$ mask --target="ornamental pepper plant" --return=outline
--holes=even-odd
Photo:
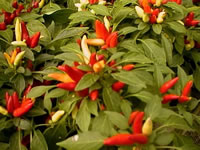
[[[0,150],[122,150],[200,150],[200,145],[200,65],[200,0],[194,0],[25,0],[0,0],[0,112]]]

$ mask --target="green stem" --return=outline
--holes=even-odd
[[[50,126],[52,124],[38,124],[40,125],[36,125],[34,128],[36,129],[37,127],[46,126]]]
[[[161,149],[172,149],[181,150],[181,148],[170,146],[156,146],[156,148]]]

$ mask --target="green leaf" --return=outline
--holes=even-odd
[[[46,110],[45,112],[42,108],[34,106],[31,110],[30,109],[28,113],[26,113],[26,116],[31,117],[41,116],[45,114],[46,114]]]
[[[17,118],[16,117],[13,121],[13,122],[15,125],[17,127],[24,130],[30,130],[31,128],[31,122],[28,120]]]
[[[111,61],[116,59],[124,55],[126,53],[122,52],[117,52],[115,53],[111,56],[107,62],[108,63]]]
[[[50,114],[52,107],[52,105],[51,99],[52,98],[48,97],[48,92],[46,92],[45,95],[43,103],[44,103],[44,108],[46,108]]]
[[[82,131],[88,131],[89,125],[90,125],[91,117],[90,113],[87,106],[87,100],[83,100],[81,103],[81,105],[76,118],[76,121],[79,127]]]
[[[126,100],[122,100],[120,107],[121,107],[122,113],[127,117],[125,118],[129,118],[130,115],[132,111],[131,104],[130,102]]]
[[[103,135],[107,136],[111,136],[112,132],[111,133],[112,129],[112,124],[110,120],[109,119],[108,115],[107,115],[103,113],[99,113],[101,114],[97,117],[95,117],[92,123],[92,131],[97,131],[101,133]]]
[[[76,36],[81,35],[85,32],[87,32],[85,31],[89,28],[85,27],[75,27],[71,28],[68,28],[61,31],[59,33],[50,43],[51,44],[56,41],[61,40],[72,37]]]
[[[76,55],[78,54],[72,53],[62,53],[60,54],[55,56],[55,59],[59,59],[65,61],[65,60],[74,61],[81,62],[82,61],[79,56]]]
[[[36,130],[35,132],[34,130],[34,134],[31,145],[31,150],[36,150],[40,149],[44,150],[48,150],[48,147],[44,137],[40,130]]]
[[[99,150],[103,145],[103,141],[105,137],[103,137],[100,133],[96,132],[84,132],[84,133],[77,135],[71,137],[67,139],[66,140],[59,143],[57,143],[57,145],[63,147],[68,150]]]
[[[135,94],[129,95],[128,97],[134,96],[135,97],[136,97],[142,101],[146,103],[151,103],[152,99],[153,99],[153,95],[149,92],[145,91],[140,91],[142,92],[139,92]]]
[[[155,66],[154,77],[156,82],[157,88],[158,90],[164,82],[163,80],[163,76],[161,71],[159,67],[156,65]]]
[[[181,129],[187,131],[193,131],[193,129],[189,127],[187,123],[184,119],[177,116],[172,115],[172,117],[171,115],[167,121],[166,119],[165,126],[167,126],[172,127],[177,129]]]
[[[64,122],[60,122],[60,123],[56,125],[52,128],[52,127],[47,128],[44,132],[44,136],[48,145],[49,150],[56,150],[58,149],[58,145],[57,147],[56,143],[61,141],[65,139],[68,133],[66,129],[66,123]]]
[[[5,40],[9,42],[9,43],[13,41],[13,34],[12,30],[8,28],[8,29],[1,31],[0,32],[0,36],[4,38]]]
[[[160,24],[153,24],[152,27],[153,31],[157,34],[160,34],[162,30],[162,25]]]
[[[4,143],[0,142],[0,149],[3,150],[8,150],[9,146],[9,144],[8,143]]]
[[[178,22],[172,21],[174,22],[167,22],[167,25],[173,30],[179,33],[181,33],[185,34],[186,33],[186,29],[185,29],[184,25],[183,25]]]
[[[15,87],[19,95],[21,95],[21,94],[25,88],[25,80],[22,74],[18,74],[15,80],[15,84],[14,82],[15,86]]]
[[[34,97],[34,98],[42,96],[44,93],[47,93],[45,92],[55,87],[54,85],[50,86],[39,86],[33,87],[29,93],[28,93],[27,97],[30,98]]]
[[[103,5],[93,5],[89,7],[95,11],[95,14],[105,16],[110,16],[110,14],[108,9],[109,8]]]
[[[128,121],[129,120],[122,115],[122,114],[115,112],[109,111],[105,111],[105,114],[108,115],[109,119],[114,125],[123,130],[124,129],[125,129],[129,128]]]
[[[70,43],[66,45],[61,47],[62,52],[63,51],[66,51],[78,53],[81,53],[80,46],[76,43],[71,43],[70,41]]]
[[[103,99],[107,110],[116,111],[120,111],[120,102],[121,100],[119,94],[114,91],[110,88],[104,88],[103,91]]]
[[[126,26],[128,27],[125,27],[119,30],[119,34],[122,35],[126,35],[130,33],[134,32],[138,30],[136,27],[130,26]]]
[[[174,137],[174,134],[172,133],[164,133],[157,135],[155,142],[156,144],[161,145],[169,145],[172,141]]]
[[[146,56],[156,63],[159,64],[165,64],[166,62],[166,56],[164,50],[164,48],[160,46],[160,45],[156,40],[150,39],[143,39],[145,40],[140,40],[142,43],[143,48]]]
[[[162,44],[163,48],[164,46],[165,53],[167,60],[168,64],[171,65],[172,63],[172,56],[173,46],[171,40],[170,42],[170,38],[169,40],[163,33],[161,36],[162,40],[161,38],[162,42],[161,40]]]
[[[85,74],[81,79],[76,86],[75,90],[78,91],[85,89],[91,86],[99,79],[99,75],[92,73],[88,74]]]
[[[83,24],[89,20],[93,20],[93,21],[97,19],[97,17],[89,11],[79,11],[77,12],[72,14],[69,18],[69,19],[73,20],[70,22],[70,26],[71,26],[78,23],[82,23]]]
[[[145,108],[145,112],[149,118],[150,116],[152,120],[153,120],[158,117],[159,117],[160,114],[162,110],[161,108],[162,108],[160,100],[158,96],[154,96],[149,103],[148,102]]]
[[[20,131],[18,131],[13,134],[12,135],[10,138],[9,144],[10,146],[9,145],[9,150],[26,150],[26,148],[21,144],[22,136]]]
[[[20,16],[24,22],[29,22],[33,20],[37,20],[35,19],[42,17],[41,15],[31,12],[29,13],[22,13]]]
[[[98,106],[97,101],[88,101],[88,111],[92,114],[96,116],[98,116]]]
[[[152,60],[151,60],[145,56],[146,55],[139,53],[134,52],[130,53],[126,54],[128,55],[124,55],[123,59],[118,63],[140,63],[141,64],[152,63]]]
[[[145,83],[136,76],[136,74],[134,74],[134,71],[122,71],[119,73],[113,73],[112,75],[115,79],[125,83],[132,86],[136,85],[142,88],[145,88],[146,87]]]
[[[8,12],[12,12],[13,10],[13,8],[11,6],[11,0],[1,0],[0,3],[0,8]]]
[[[115,30],[121,21],[123,21],[129,14],[129,13],[133,11],[133,9],[128,7],[122,7],[124,8],[119,8],[119,10],[117,10],[117,11],[113,16],[113,23],[114,21],[113,26],[113,30]]]
[[[200,90],[200,67],[197,67],[195,71],[194,72],[194,82],[195,86],[198,90],[199,92]]]

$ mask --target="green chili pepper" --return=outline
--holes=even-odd
[[[23,51],[19,53],[16,57],[14,62],[14,66],[17,66],[22,59],[25,53],[25,51]]]

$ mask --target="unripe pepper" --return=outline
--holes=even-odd
[[[0,106],[0,114],[5,115],[9,114],[8,113],[8,112],[4,107]]]
[[[167,91],[175,85],[179,78],[177,77],[174,78],[164,83],[160,88],[160,93],[162,93],[162,94],[167,92]]]
[[[144,112],[139,112],[136,117],[132,126],[132,127],[134,134],[141,133],[142,133],[142,126],[144,114]]]
[[[81,47],[83,52],[84,58],[85,63],[88,64],[89,62],[89,58],[90,60],[91,53],[88,47],[87,43],[87,39],[86,35],[84,35],[81,41]]]
[[[72,80],[70,76],[68,74],[64,73],[52,73],[47,75],[49,76],[47,77],[50,77],[58,81],[60,81],[66,83],[70,82],[74,82],[74,80]]]
[[[165,104],[173,100],[176,100],[180,97],[178,95],[172,94],[168,94],[163,96],[162,104]]]
[[[88,45],[97,46],[101,46],[105,44],[105,41],[102,39],[87,39],[86,41]]]
[[[39,8],[42,8],[44,6],[45,0],[41,0],[39,3]]]
[[[104,20],[104,24],[108,32],[110,29],[110,23],[107,17],[105,15]]]
[[[148,14],[145,13],[143,16],[143,19],[142,17],[143,22],[149,22],[150,18]]]
[[[15,48],[13,52],[12,53],[10,61],[12,65],[13,64],[17,54],[17,50]]]
[[[4,57],[5,57],[7,61],[9,66],[12,68],[13,68],[13,64],[11,62],[11,58],[5,51],[4,53]]]
[[[97,73],[101,71],[105,66],[105,64],[104,60],[102,60],[97,62],[93,65],[93,69],[95,73]]]
[[[64,115],[65,111],[64,110],[60,110],[56,112],[55,112],[52,117],[52,122],[56,123],[54,122],[56,122]]]
[[[15,27],[15,31],[16,41],[21,41],[21,26],[19,18],[16,19]]]
[[[139,18],[143,18],[144,12],[144,11],[141,7],[137,6],[135,6],[135,9],[137,14]]]
[[[156,19],[157,23],[162,23],[165,16],[166,16],[166,12],[161,12],[158,14],[157,21]]]
[[[152,134],[153,124],[151,118],[147,118],[147,119],[143,125],[142,129],[142,133],[145,135],[150,136]]]
[[[25,55],[25,51],[20,51],[22,52],[18,53],[16,57],[14,62],[14,66],[18,66],[18,65],[24,56]]]
[[[191,80],[187,82],[184,87],[182,91],[182,96],[188,96],[191,90],[193,83],[193,81]]]

